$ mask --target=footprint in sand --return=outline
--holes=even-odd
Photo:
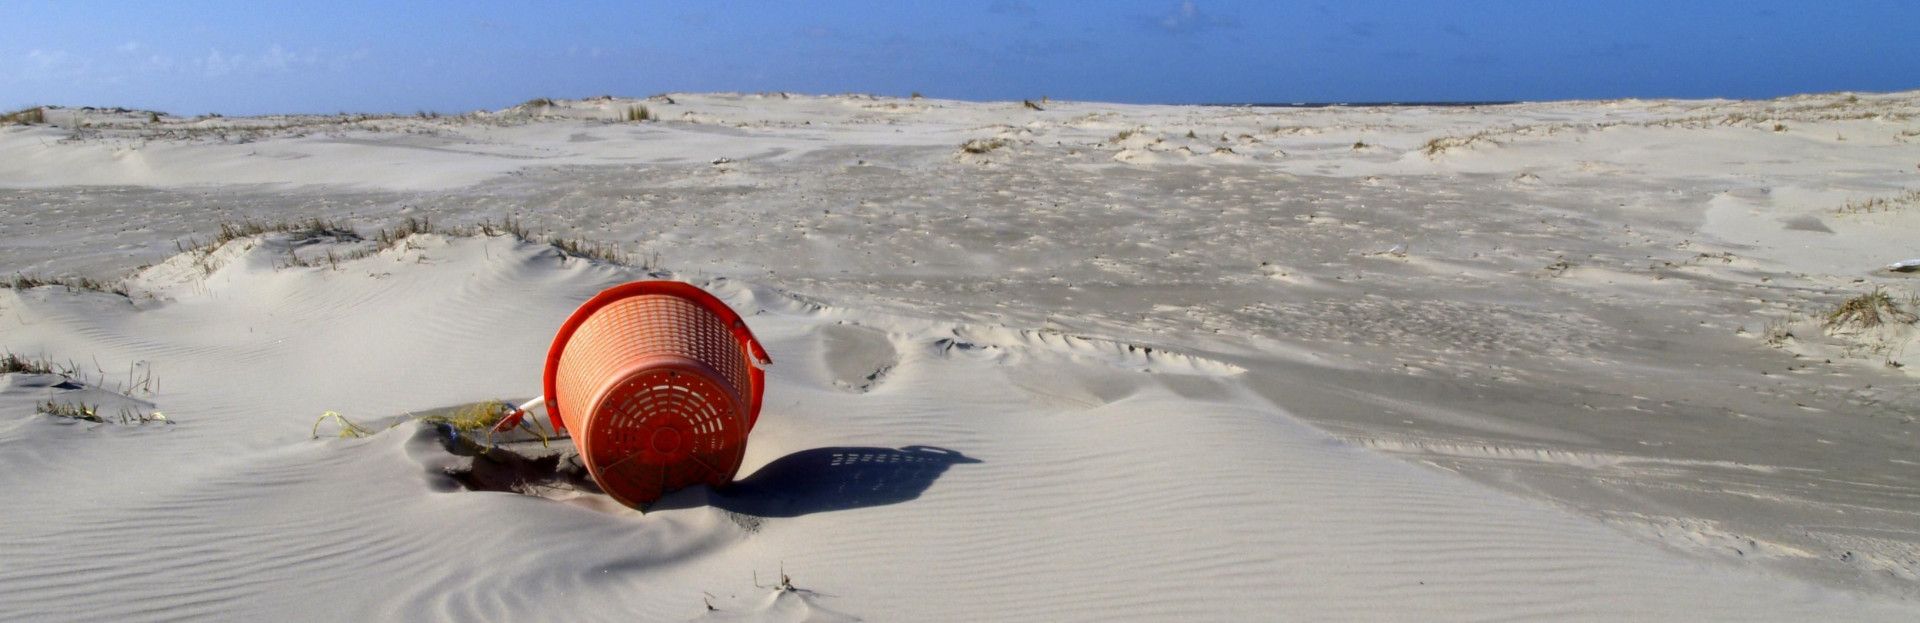
[[[868,327],[849,324],[835,324],[820,330],[823,357],[830,382],[836,387],[855,393],[865,393],[877,386],[899,361],[899,355],[892,342],[884,332]]]

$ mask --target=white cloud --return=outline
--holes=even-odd
[[[193,62],[207,77],[221,77],[233,74],[266,74],[283,73],[294,70],[321,65],[320,53],[316,50],[309,50],[304,53],[290,52],[277,43],[257,54],[226,54],[217,49],[211,50],[207,55]]]
[[[1188,34],[1219,28],[1231,28],[1239,26],[1238,21],[1230,17],[1222,17],[1201,11],[1192,0],[1184,0],[1173,13],[1156,18],[1151,19],[1152,23],[1169,33]]]
[[[33,80],[74,80],[88,77],[92,70],[92,63],[87,59],[72,55],[63,50],[46,50],[37,48],[28,51],[25,57],[25,62],[10,66],[0,66],[0,77],[8,77]],[[15,73],[11,76],[6,76],[10,71]]]

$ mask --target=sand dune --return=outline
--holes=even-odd
[[[21,620],[303,619],[944,620],[1279,619],[1912,620],[1920,587],[1913,386],[1900,319],[1873,333],[1823,330],[1818,313],[1878,286],[1909,307],[1910,278],[1876,268],[1917,253],[1900,233],[1920,206],[1847,209],[1865,197],[1899,197],[1920,164],[1914,94],[1812,96],[1765,102],[1567,102],[1466,109],[1261,110],[1049,102],[1048,106],[835,96],[678,94],[650,100],[591,100],[443,118],[189,120],[59,108],[51,126],[0,129],[0,261],[13,273],[95,277],[107,288],[47,285],[0,290],[0,346],[66,372],[0,374],[0,486],[11,495],[0,568],[0,606]],[[447,473],[465,462],[419,414],[482,400],[532,398],[552,332],[575,306],[604,287],[641,278],[678,278],[707,288],[741,311],[773,356],[766,406],[736,487],[680,491],[642,515],[587,490],[548,495],[472,490]],[[504,232],[421,233],[388,243],[339,233],[263,232],[195,250],[225,221],[313,218],[374,230],[414,216],[451,228],[515,217],[538,231],[617,244],[627,263],[592,260]],[[79,421],[38,412],[46,401],[167,418],[142,424]],[[335,439],[323,412],[369,427],[366,438]],[[620,121],[637,104],[662,121]]]

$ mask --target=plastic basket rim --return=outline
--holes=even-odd
[[[581,325],[598,310],[612,303],[636,296],[651,295],[669,295],[688,300],[717,315],[748,354],[761,365],[748,365],[749,391],[748,430],[753,427],[761,407],[765,373],[759,366],[771,363],[771,359],[738,313],[711,293],[690,283],[666,280],[645,280],[625,283],[603,290],[579,306],[561,325],[549,349],[543,372],[543,394],[550,423],[556,431],[565,429],[557,395],[557,380],[558,364],[568,342]]]

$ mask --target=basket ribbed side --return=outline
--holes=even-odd
[[[562,351],[556,374],[556,392],[561,414],[570,430],[583,420],[595,392],[623,367],[650,355],[677,355],[704,363],[718,373],[737,403],[747,404],[751,381],[748,377],[748,356],[720,318],[691,301],[672,295],[641,295],[618,300],[596,310],[572,335]]]
[[[704,307],[677,295],[647,294],[616,300],[592,311],[565,342],[553,378],[559,411],[595,480],[612,496],[629,506],[651,502],[667,491],[698,483],[726,484],[737,471],[748,430],[751,383],[748,353],[720,317]]]

